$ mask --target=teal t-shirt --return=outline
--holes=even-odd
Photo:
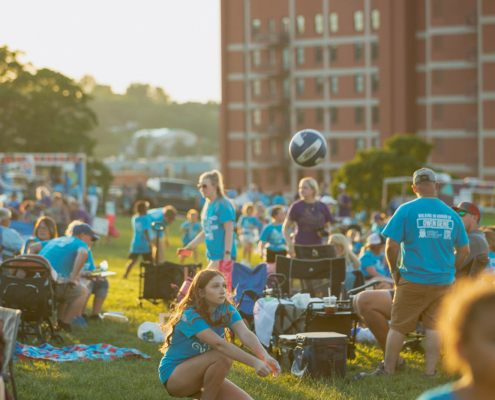
[[[286,245],[285,240],[283,236],[282,229],[283,224],[273,225],[275,224],[268,224],[263,230],[260,236],[260,240],[269,244],[266,247],[272,251],[282,251],[286,249]]]
[[[50,263],[56,272],[63,277],[68,277],[72,271],[74,266],[74,263],[80,248],[86,249],[89,254],[89,248],[83,241],[73,236],[68,237],[62,237],[53,239],[47,242],[38,255],[45,257]]]
[[[202,228],[200,223],[196,222],[192,225],[190,221],[185,221],[181,226],[180,228],[183,229],[189,227],[190,227],[188,230],[183,233],[182,239],[183,245],[187,245],[188,244],[201,232]]]
[[[377,223],[373,223],[371,227],[371,231],[374,233],[382,234],[382,233],[385,229],[386,228],[386,224],[385,224],[382,226],[378,225]]]
[[[150,230],[149,232],[152,239],[156,238],[156,231],[150,226],[154,222],[158,222],[162,224],[166,227],[169,225],[164,221],[164,217],[163,208],[156,208],[148,211],[147,214],[149,218]],[[164,231],[159,231],[159,237],[162,238],[164,233]]]
[[[260,225],[260,223],[257,217],[253,216],[249,216],[241,215],[239,219],[238,224],[241,226],[243,234],[247,234],[251,233],[255,229],[259,229]]]
[[[166,382],[176,367],[181,363],[190,358],[205,353],[212,348],[194,335],[207,329],[211,329],[224,339],[224,329],[221,327],[212,327],[198,314],[194,308],[190,308],[184,312],[181,320],[175,325],[175,329],[171,339],[170,344],[159,365],[159,373],[162,384]],[[230,328],[234,323],[242,320],[237,310],[228,304],[228,312],[231,313],[231,318],[226,327]],[[224,304],[217,307],[212,318],[215,321],[227,313],[227,306]]]
[[[468,237],[462,221],[458,214],[439,199],[433,198],[418,198],[399,207],[386,226],[383,235],[401,244],[402,255],[400,269],[401,276],[411,282],[428,285],[445,285],[452,284],[455,280],[455,261],[454,248],[469,244]]]
[[[418,400],[460,400],[454,394],[453,384],[449,384],[442,386],[426,392],[416,399]]]
[[[130,251],[132,253],[144,254],[152,252],[145,235],[145,231],[148,231],[149,238],[151,238],[151,223],[150,218],[146,215],[134,215],[132,218],[132,222],[133,234],[131,242]]]
[[[205,233],[206,255],[209,260],[220,260],[224,258],[225,236],[225,229],[223,225],[226,222],[231,221],[235,222],[235,210],[229,200],[217,198],[214,202],[205,205],[207,208],[202,221],[203,229]],[[232,241],[231,255],[234,259],[237,253],[234,237]]]
[[[366,250],[360,258],[361,268],[362,272],[365,277],[370,277],[369,273],[366,270],[366,268],[371,267],[375,267],[376,271],[380,274],[391,278],[391,275],[388,267],[383,264],[384,253],[377,256],[373,254],[370,250]]]

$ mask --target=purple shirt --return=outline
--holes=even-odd
[[[75,212],[70,211],[70,214],[69,214],[71,222],[75,220],[80,220],[87,224],[91,225],[92,221],[91,217],[89,215],[84,209],[80,208]]]
[[[351,209],[352,201],[350,197],[345,193],[343,193],[338,199],[339,202],[342,202],[349,206],[349,208],[339,207],[339,217],[350,217],[351,215]]]
[[[307,203],[302,200],[298,200],[291,205],[288,214],[288,219],[296,223],[295,244],[308,245],[317,245],[322,244],[322,239],[315,231],[318,227],[323,228],[326,222],[334,221],[334,218],[326,205],[319,200],[312,204]]]

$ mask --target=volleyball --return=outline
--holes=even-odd
[[[301,166],[306,167],[312,167],[320,163],[326,155],[327,149],[327,145],[325,139],[321,133],[312,129],[305,129],[296,133],[289,144],[289,150],[292,160]]]

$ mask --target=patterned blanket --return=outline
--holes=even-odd
[[[75,345],[63,348],[57,348],[47,344],[43,344],[37,347],[26,345],[16,342],[15,353],[14,359],[35,361],[38,360],[44,360],[60,362],[70,361],[97,360],[111,361],[111,360],[124,357],[141,358],[149,360],[149,356],[134,349],[128,348],[119,348],[107,344],[81,345]]]

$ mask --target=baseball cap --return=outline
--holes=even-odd
[[[93,241],[96,241],[100,239],[95,233],[91,226],[87,224],[79,224],[75,226],[74,226],[72,231],[73,235],[77,235],[83,233],[91,235]]]
[[[413,177],[413,183],[415,184],[423,182],[437,182],[437,179],[435,173],[431,169],[427,168],[422,168],[422,169],[415,171]]]
[[[457,212],[461,211],[465,211],[477,216],[478,217],[478,221],[481,221],[481,212],[478,206],[474,203],[464,201],[460,203],[457,207],[453,207],[451,208]]]
[[[368,245],[372,245],[383,244],[383,241],[381,235],[377,233],[372,233],[367,239],[367,243]]]

